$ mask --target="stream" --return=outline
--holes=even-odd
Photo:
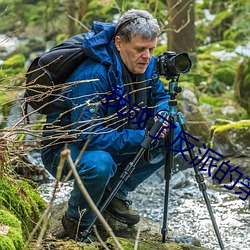
[[[216,250],[220,250],[217,238],[214,232],[213,226],[202,194],[197,186],[194,175],[194,169],[191,168],[177,172],[173,175],[170,182],[170,187],[168,209],[168,220],[167,224],[170,232],[174,232],[174,235],[185,237],[187,236],[194,237],[200,240],[202,246]],[[204,176],[207,187],[207,192],[219,230],[223,242],[226,250],[250,250],[250,211],[248,201],[242,201],[234,194],[229,192],[222,186],[213,186],[210,179],[204,173]],[[136,192],[132,192],[129,197],[133,202],[132,208],[137,210],[142,217],[146,218],[159,227],[159,233],[162,226],[162,221],[164,209],[165,180],[161,177],[163,173],[157,172],[137,188]],[[55,204],[66,200],[68,200],[72,186],[72,182],[68,182],[61,187],[57,193]],[[42,184],[39,188],[41,195],[46,201],[50,201],[51,193],[53,188],[54,182]]]

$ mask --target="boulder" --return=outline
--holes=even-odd
[[[184,83],[183,91],[181,93],[178,97],[179,100],[178,111],[181,111],[183,114],[185,119],[185,123],[187,128],[187,132],[192,136],[199,140],[198,144],[194,141],[192,141],[198,145],[203,145],[201,144],[203,143],[208,143],[209,139],[209,130],[211,125],[205,117],[201,111],[199,107],[199,100],[198,102],[196,87],[192,84],[188,84]]]
[[[177,236],[170,233],[170,236],[167,237],[166,243],[161,243],[161,229],[153,224],[149,221],[145,219],[141,219],[140,223],[134,226],[129,226],[125,224],[118,222],[108,215],[104,215],[106,220],[109,224],[120,243],[126,250],[134,249],[135,241],[139,230],[140,233],[138,243],[139,245],[139,249],[172,250],[177,249],[184,250],[208,250],[210,249],[201,246],[199,240],[193,237]],[[85,249],[103,249],[99,242],[92,243],[87,245],[84,243],[78,243],[73,241],[66,238],[58,239],[57,236],[59,235],[63,235],[63,228],[61,222],[61,218],[67,207],[67,205],[64,201],[63,203],[57,204],[53,207],[51,216],[51,220],[47,231],[47,235],[43,242],[43,244],[47,246],[50,244],[54,246],[60,246],[60,249],[76,249],[81,246]],[[109,247],[109,249],[114,249],[114,242],[112,238],[108,237],[105,242]],[[99,231],[102,236],[104,234]],[[97,228],[101,228],[99,225]]]
[[[210,148],[220,154],[224,157],[241,156],[245,156],[250,157],[250,120],[241,120],[243,121],[233,122],[228,123],[230,124],[220,125],[216,125],[211,128],[211,137]]]

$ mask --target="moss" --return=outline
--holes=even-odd
[[[214,133],[218,133],[227,131],[233,129],[241,130],[242,129],[249,128],[250,126],[250,121],[241,121],[233,123],[232,123],[220,126],[215,126],[215,128]]]
[[[0,212],[0,223],[11,228],[8,229],[8,233],[5,235],[0,235],[0,249],[21,249],[24,243],[23,237],[22,234],[21,224],[19,220],[12,214],[6,210],[1,209]]]
[[[0,209],[0,221],[6,225],[17,229],[20,230],[21,230],[21,224],[19,220],[12,214],[6,210],[2,209]]]
[[[1,235],[0,233],[0,249],[7,250],[16,250],[16,249],[12,240],[6,235]]]
[[[21,231],[16,231],[16,229],[12,228],[11,228],[7,236],[11,239],[16,249],[21,249],[24,244],[24,240],[22,235],[22,231],[20,230]]]
[[[1,85],[16,86],[20,86],[25,80],[25,71],[26,73],[25,66],[25,56],[22,54],[16,54],[6,60],[1,64],[0,83]]]
[[[23,233],[25,238],[27,238],[29,234],[33,229],[35,224],[40,218],[40,211],[45,209],[46,205],[45,201],[40,197],[38,193],[31,185],[26,182],[22,180],[15,180],[8,176],[3,176],[0,180],[0,206],[2,205],[17,217],[21,222]]]

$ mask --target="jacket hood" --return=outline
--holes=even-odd
[[[82,46],[85,51],[86,55],[95,60],[108,65],[112,64],[112,60],[111,58],[113,55],[114,42],[115,28],[115,24],[111,23],[107,23],[94,21],[91,30],[85,34],[85,35]]]

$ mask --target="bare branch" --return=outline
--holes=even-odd
[[[87,191],[83,183],[80,178],[79,174],[78,174],[72,159],[71,156],[70,150],[68,149],[66,149],[61,152],[61,157],[67,159],[69,165],[73,173],[74,178],[77,183],[80,190],[81,191],[92,210],[92,212],[93,210],[104,227],[105,229],[113,239],[115,243],[115,245],[119,248],[117,249],[123,250],[123,248],[120,244],[113,232],[111,228],[106,221],[98,209],[90,196]]]

